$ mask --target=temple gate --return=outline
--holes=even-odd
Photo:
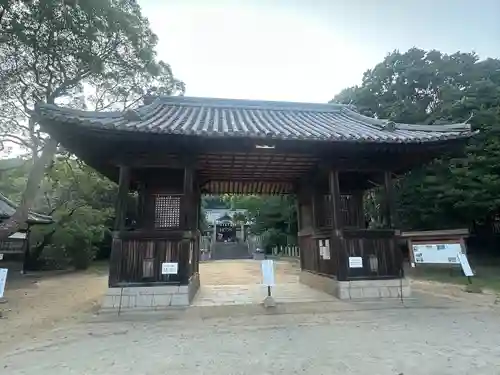
[[[174,305],[189,305],[199,286],[199,246],[200,198],[202,194],[296,194],[298,203],[300,259],[302,268],[301,281],[311,286],[323,289],[342,298],[370,297],[369,292],[381,298],[396,284],[404,295],[410,292],[403,283],[402,260],[396,244],[399,232],[394,203],[392,178],[444,154],[461,150],[471,134],[468,124],[432,125],[408,125],[366,117],[346,105],[275,102],[178,97],[160,97],[134,111],[102,113],[79,111],[45,104],[37,106],[36,113],[42,128],[85,162],[120,185],[109,277],[109,291],[105,304],[109,307],[116,306],[118,295],[127,297],[127,307],[164,307]],[[367,225],[363,203],[363,192],[377,185],[384,188],[383,228],[372,228]],[[137,193],[137,219],[133,227],[126,224],[128,193]],[[163,262],[178,262],[178,273],[171,275],[162,274]]]

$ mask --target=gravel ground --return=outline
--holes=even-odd
[[[6,374],[36,374],[40,375],[73,374],[234,374],[369,374],[373,375],[398,374],[414,375],[445,374],[460,374],[489,375],[500,374],[500,319],[496,310],[476,308],[474,309],[424,309],[352,311],[329,314],[281,315],[201,320],[166,320],[143,323],[123,322],[83,324],[75,325],[70,329],[59,330],[21,349],[5,354],[0,361]]]
[[[432,298],[431,308],[414,301],[411,308],[387,308],[369,309],[362,302],[349,310],[335,311],[315,308],[315,314],[261,315],[203,319],[196,315],[179,317],[126,320],[116,317],[107,322],[91,317],[93,308],[106,288],[106,272],[102,271],[45,277],[36,281],[25,279],[11,283],[7,292],[8,303],[0,307],[6,311],[7,318],[0,321],[0,373],[49,375],[66,374],[215,374],[327,374],[400,375],[458,374],[491,375],[500,374],[500,306],[495,304],[496,295],[470,295],[450,286],[424,282],[414,283],[415,289]],[[226,284],[257,284],[261,282],[251,261],[211,262],[201,265],[202,282],[209,285]],[[296,282],[297,266],[277,263],[277,276],[280,282]]]

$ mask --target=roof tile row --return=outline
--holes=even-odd
[[[160,97],[134,111],[120,112],[86,112],[44,104],[37,106],[36,111],[42,124],[46,121],[68,122],[77,125],[121,131],[208,136],[244,137],[301,140],[348,141],[404,143],[414,143],[468,137],[472,134],[468,124],[430,125],[415,125],[395,123],[363,116],[348,106],[337,104],[319,104],[257,101],[185,97]]]

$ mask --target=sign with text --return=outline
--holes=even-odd
[[[168,262],[164,263],[162,263],[162,275],[166,275],[177,274],[178,272],[178,263]]]
[[[474,274],[471,268],[467,258],[466,254],[460,253],[458,256],[461,264],[464,275],[468,277],[474,276]]]
[[[319,249],[320,257],[323,259],[328,260],[331,258],[330,255],[330,247],[329,240],[319,240]]]
[[[266,260],[262,260],[261,265],[263,284],[264,285],[269,286],[273,286],[275,285],[275,281],[274,264],[273,260],[267,259]]]
[[[363,268],[363,261],[362,257],[349,257],[349,268]]]
[[[4,294],[7,277],[7,275],[8,269],[4,268],[0,268],[0,298],[3,298]]]
[[[417,264],[460,264],[459,254],[462,254],[462,247],[460,243],[444,243],[442,244],[414,244],[412,247],[414,258],[414,262]]]

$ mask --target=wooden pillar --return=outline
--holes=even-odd
[[[127,207],[128,195],[130,184],[130,168],[126,166],[120,166],[119,175],[119,180],[118,193],[115,206],[115,219],[114,226],[115,234],[112,241],[112,246],[109,264],[109,271],[108,286],[112,287],[121,281],[121,275],[122,247],[122,241],[119,236],[119,232],[123,231],[125,227],[125,223]]]
[[[363,195],[364,192],[361,190],[359,191],[354,191],[352,194],[352,198],[354,202],[356,209],[356,216],[357,221],[356,223],[357,227],[365,229],[364,228],[366,227],[365,220],[364,206]]]
[[[26,237],[24,243],[23,242],[24,250],[23,265],[22,274],[27,274],[30,263],[30,243],[31,227],[28,223],[28,226],[26,232]]]
[[[329,171],[329,190],[331,197],[332,222],[333,235],[340,236],[340,230],[342,225],[341,220],[341,197],[339,183],[339,176],[338,171]]]
[[[311,195],[311,200],[312,222],[312,227],[315,229],[321,227],[324,222],[325,217],[324,212],[324,207],[322,210],[322,203],[320,200],[321,196],[317,193],[317,189],[313,188]]]
[[[114,227],[115,231],[120,231],[124,229],[125,225],[126,212],[127,208],[128,195],[130,183],[130,168],[126,166],[121,166],[120,165],[118,194],[115,207],[115,220]]]
[[[299,196],[297,193],[296,198],[296,204],[295,204],[297,223],[297,229],[299,233],[302,228],[302,224],[301,211],[300,212],[301,208]]]
[[[332,225],[332,230],[330,240],[330,251],[332,259],[336,259],[335,271],[337,280],[342,281],[347,280],[347,269],[348,265],[347,256],[347,251],[345,247],[341,229],[343,225],[341,215],[341,197],[339,181],[339,175],[338,171],[333,170],[328,173],[329,189],[331,197]]]
[[[397,225],[397,217],[396,212],[395,197],[394,186],[392,178],[392,173],[389,171],[384,171],[384,190],[385,194],[384,199],[384,215],[386,219],[386,225],[390,228],[395,228]]]
[[[195,263],[194,244],[195,238],[193,236],[196,225],[194,221],[196,220],[196,212],[197,208],[194,205],[194,192],[193,194],[194,171],[192,167],[189,163],[184,169],[183,193],[182,204],[181,228],[183,229],[186,237],[181,241],[181,250],[179,258],[179,273],[181,280],[181,284],[187,284],[190,278],[195,271]]]
[[[194,230],[196,226],[195,222],[196,218],[196,211],[197,209],[194,204],[193,181],[194,183],[193,168],[191,167],[186,167],[184,170],[184,180],[183,195],[184,201],[183,205],[184,215],[184,229]]]

